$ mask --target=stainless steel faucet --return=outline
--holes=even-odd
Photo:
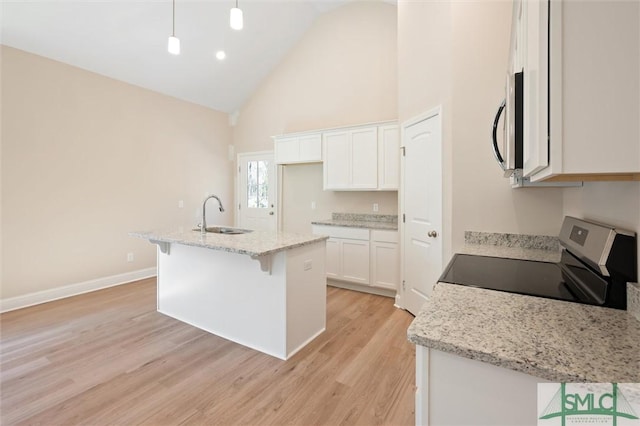
[[[201,229],[201,233],[204,234],[206,233],[206,205],[208,200],[212,198],[214,198],[218,201],[219,205],[219,210],[220,212],[224,212],[224,210],[223,206],[219,197],[215,195],[211,195],[207,197],[206,197],[203,203],[202,208],[202,216]]]

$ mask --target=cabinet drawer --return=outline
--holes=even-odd
[[[317,225],[313,225],[312,228],[314,234],[327,235],[331,237],[340,238],[360,240],[369,240],[369,229],[355,228],[333,226]]]
[[[382,242],[397,243],[399,239],[398,235],[398,231],[384,230],[371,230],[371,241]]]

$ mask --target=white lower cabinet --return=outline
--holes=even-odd
[[[313,230],[314,234],[329,235],[326,245],[326,272],[327,278],[352,282],[360,284],[369,284],[370,271],[369,256],[369,230],[365,229],[314,225]]]
[[[428,348],[420,345],[416,345],[416,376],[415,425],[502,425],[506,426],[517,425],[538,425],[537,400],[537,383],[548,383],[547,380],[491,364]]]
[[[398,235],[398,231],[389,231],[371,230],[371,263],[372,276],[371,285],[373,286],[395,290],[398,288],[399,276],[399,264]]]
[[[334,279],[339,279],[340,275],[341,266],[341,243],[338,239],[334,238],[329,238],[326,242],[326,277]]]
[[[313,233],[323,235],[329,235],[326,245],[326,276],[331,279],[396,291],[398,287],[399,275],[398,232],[320,225],[313,225]]]
[[[340,239],[341,249],[341,254],[342,272],[339,278],[344,280],[362,284],[369,284],[369,240],[358,240]]]

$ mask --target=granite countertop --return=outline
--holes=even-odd
[[[410,341],[427,347],[518,371],[555,382],[640,382],[640,323],[625,311],[443,283],[438,283],[430,298],[408,329],[408,336]]]
[[[466,243],[458,252],[462,254],[479,255],[483,256],[530,260],[556,263],[560,261],[561,251],[557,250],[538,249],[518,247],[492,246],[487,246],[479,244]]]
[[[423,307],[408,329],[408,337],[411,342],[431,348],[521,372],[555,382],[640,382],[640,322],[626,311],[567,302],[445,283],[437,283],[428,302]],[[551,237],[521,236],[517,238],[510,234],[465,233],[465,247],[461,253],[556,262],[559,258],[559,248]]]
[[[187,230],[185,231],[175,230],[155,231],[133,232],[129,233],[130,236],[146,239],[153,242],[173,243],[243,254],[258,257],[326,240],[327,236],[308,234],[300,234],[280,232],[254,231],[247,233],[230,235],[226,234],[208,233],[202,235],[200,231]]]
[[[549,262],[560,262],[561,250],[557,237],[523,235],[519,234],[489,233],[467,231],[465,234],[465,244],[458,252],[464,254],[478,255]]]
[[[362,214],[340,213],[332,213],[332,219],[312,221],[312,224],[334,226],[360,228],[383,230],[398,230],[397,215],[384,215]]]

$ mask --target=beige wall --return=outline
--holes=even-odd
[[[129,231],[166,227],[190,227],[197,223],[195,215],[206,192],[216,193],[229,205],[233,205],[232,164],[227,158],[231,135],[226,114],[181,101],[57,62],[7,47],[2,47],[2,239],[2,299],[156,266],[155,245],[126,236]],[[209,222],[231,224],[231,213],[221,215],[216,209]],[[135,261],[127,264],[126,255],[134,252]],[[178,200],[184,200],[184,209],[178,209]]]
[[[399,116],[402,121],[439,105],[443,105],[443,148],[444,242],[445,260],[463,244],[465,230],[556,235],[562,220],[562,189],[512,189],[494,160],[489,143],[490,127],[496,110],[504,95],[504,80],[507,61],[511,14],[510,1],[493,1],[417,2],[399,0],[398,7]]]
[[[360,192],[336,191],[326,191],[322,189],[323,183],[322,164],[310,164],[308,165],[288,165],[284,167],[283,174],[282,190],[284,194],[294,194],[287,197],[289,201],[288,206],[284,210],[282,219],[290,232],[311,232],[311,221],[330,218],[333,212],[385,214],[397,215],[397,191]],[[376,213],[372,212],[373,203],[377,203],[380,210]],[[316,205],[316,210],[310,209],[313,201]]]
[[[562,188],[530,188],[512,189],[495,161],[490,146],[490,131],[497,108],[504,97],[505,77],[508,57],[511,14],[511,3],[505,1],[461,2],[452,2],[453,30],[453,215],[453,240],[454,250],[463,243],[465,230],[530,234],[557,235],[560,229],[562,218]]]
[[[386,3],[370,1],[352,3],[321,16],[262,84],[240,111],[238,122],[234,130],[234,143],[239,153],[274,149],[271,136],[299,131],[327,128],[378,121],[397,119],[397,75],[396,71],[397,39],[396,7]],[[285,230],[302,230],[306,225],[310,230],[310,221],[317,216],[327,217],[331,211],[355,210],[360,213],[371,213],[373,202],[380,202],[381,211],[397,212],[397,196],[347,193],[343,194],[327,194],[322,191],[322,176],[315,165],[287,166],[284,171],[283,194],[283,222]],[[309,203],[299,203],[297,197],[313,199],[320,203],[318,210],[312,211]],[[297,190],[297,178],[308,179],[301,184],[304,194]],[[325,199],[336,203],[334,207],[327,207]]]
[[[442,106],[443,168],[443,183],[443,261],[447,262],[452,249],[452,186],[453,172],[452,87],[453,83],[452,74],[452,9],[450,1],[428,1],[398,0],[398,102],[399,120],[401,124],[438,106]]]

